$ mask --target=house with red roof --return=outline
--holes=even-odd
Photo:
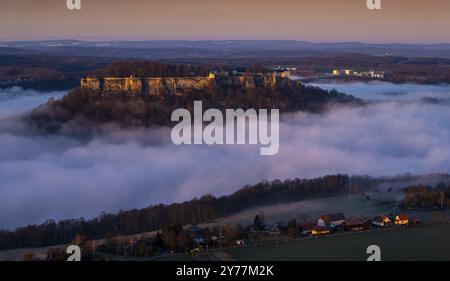
[[[319,226],[329,228],[335,228],[343,225],[346,219],[343,213],[335,213],[333,214],[323,215],[318,219],[317,224]]]

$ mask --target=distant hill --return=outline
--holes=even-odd
[[[78,55],[124,57],[143,57],[151,59],[157,58],[192,57],[225,57],[242,55],[246,54],[255,57],[261,54],[270,52],[272,55],[293,52],[300,56],[321,52],[332,53],[357,53],[380,56],[433,57],[450,58],[450,44],[405,44],[401,43],[387,44],[375,44],[356,42],[341,42],[319,43],[291,40],[239,40],[205,41],[172,40],[142,41],[105,41],[49,40],[43,41],[0,42],[0,46],[33,50],[51,53],[58,53],[68,55]]]
[[[63,56],[53,55],[42,52],[13,48],[0,48],[0,88],[4,88],[14,86],[19,86],[25,88],[31,88],[44,91],[53,90],[65,90],[73,88],[77,86],[81,77],[85,76],[90,72],[104,67],[114,61],[109,58],[74,56]]]

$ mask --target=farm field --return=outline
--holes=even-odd
[[[381,249],[381,259],[385,261],[421,261],[450,260],[450,224],[437,224],[413,228],[403,229],[396,229],[378,232],[362,233],[357,233],[348,235],[326,236],[320,237],[316,239],[298,240],[279,244],[258,247],[229,249],[228,252],[234,260],[251,261],[271,261],[275,260],[286,261],[300,261],[304,260],[323,261],[363,261],[367,259],[366,249],[370,245],[378,245]]]
[[[398,210],[390,204],[386,203],[387,201],[403,197],[402,193],[389,194],[385,192],[378,194],[371,194],[371,199],[367,200],[365,196],[357,195],[352,195],[334,196],[322,198],[309,199],[296,202],[276,204],[272,205],[251,208],[229,216],[217,219],[215,223],[205,224],[201,226],[212,226],[215,224],[237,224],[248,225],[252,224],[254,218],[260,211],[264,212],[266,224],[273,224],[282,221],[286,222],[294,217],[299,222],[305,220],[316,221],[320,215],[340,212],[344,213],[346,217],[357,215],[367,219],[372,218],[377,215],[384,214],[401,212],[413,218],[416,218],[424,222],[428,222],[432,219],[433,211],[415,210]],[[442,215],[450,215],[449,210],[438,212]]]

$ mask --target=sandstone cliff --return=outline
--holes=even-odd
[[[83,78],[80,85],[82,90],[87,90],[104,94],[112,94],[120,92],[125,92],[131,95],[182,95],[187,92],[194,90],[210,91],[217,87],[236,87],[248,89],[259,88],[267,88],[284,87],[289,84],[298,86],[299,82],[290,80],[286,78],[272,75],[247,75],[243,76],[230,76],[208,77],[181,77],[159,78],[137,78],[133,77],[125,78],[113,77],[95,78],[91,77]]]

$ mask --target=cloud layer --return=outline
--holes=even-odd
[[[11,132],[11,121],[0,121],[0,222],[0,228],[10,228],[30,223],[38,223],[49,218],[93,217],[104,211],[115,211],[146,206],[155,203],[166,203],[185,200],[207,193],[217,195],[228,194],[247,184],[253,184],[264,179],[303,177],[313,177],[336,173],[389,175],[407,172],[420,173],[450,172],[450,107],[445,104],[422,103],[416,92],[431,96],[450,97],[450,87],[441,86],[436,93],[435,86],[395,85],[385,83],[358,85],[359,96],[368,98],[387,97],[392,86],[405,97],[409,96],[408,102],[395,96],[382,102],[361,108],[335,108],[322,115],[299,113],[282,116],[280,127],[280,150],[276,156],[259,156],[259,146],[237,145],[225,145],[217,146],[195,145],[176,146],[170,143],[170,128],[122,131],[110,130],[87,141],[83,141],[63,136],[33,136]],[[0,91],[0,117],[5,118],[29,110],[31,103],[27,102],[32,97],[37,97],[36,104],[47,100],[49,95],[59,95],[60,93],[40,93],[15,90],[22,96],[10,98]],[[321,85],[326,88],[337,85]]]

